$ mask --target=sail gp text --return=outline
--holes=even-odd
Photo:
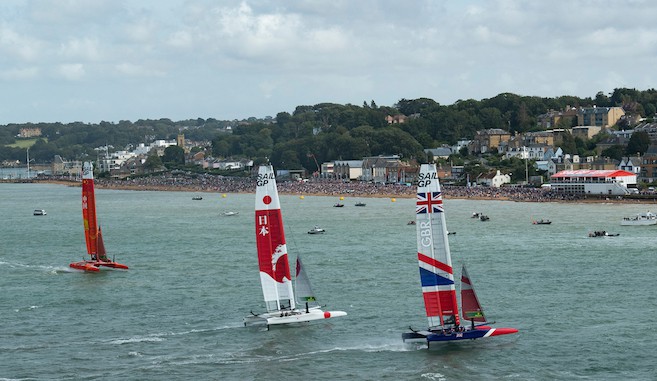
[[[258,174],[257,181],[257,186],[263,186],[269,183],[269,179],[273,179],[275,178],[273,173],[268,173],[270,174]]]
[[[427,247],[431,246],[432,245],[432,241],[431,222],[429,221],[423,221],[419,223],[420,231],[420,242],[422,246]]]
[[[430,180],[439,180],[438,176],[436,172],[431,172],[433,173],[419,173],[418,178],[418,186],[421,187],[425,187],[430,185],[432,181]]]

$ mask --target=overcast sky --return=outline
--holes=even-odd
[[[238,1],[226,0],[1,0],[0,5],[0,124],[31,122],[90,122],[168,118],[175,120],[194,118],[236,119],[271,116],[284,111],[292,113],[296,106],[326,102],[361,105],[364,101],[391,106],[401,99],[426,97],[447,105],[461,99],[485,99],[504,92],[549,97],[568,95],[593,98],[599,90],[608,94],[620,86],[644,90],[657,87],[657,0],[546,1],[484,0],[421,1],[417,0],[329,0],[325,1],[261,0]]]

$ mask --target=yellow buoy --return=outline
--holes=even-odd
[[[343,200],[344,200],[344,197],[342,196],[338,199]]]
[[[395,198],[391,198],[391,202],[396,202],[396,199]]]
[[[226,193],[222,194],[222,198],[226,198],[228,196],[225,194]]]
[[[304,196],[303,195],[298,198],[303,199],[304,199]]]

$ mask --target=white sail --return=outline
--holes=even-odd
[[[298,299],[298,303],[310,307],[317,306],[318,304],[314,293],[311,286],[310,280],[303,266],[300,256],[297,256],[296,270],[295,283],[295,292]]]

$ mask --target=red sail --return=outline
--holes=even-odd
[[[287,252],[280,252],[285,247],[285,238],[281,213],[280,209],[274,209],[272,210],[256,210],[256,239],[259,267],[260,271],[270,275],[276,282],[283,283],[284,279],[291,280],[291,275]]]
[[[82,181],[82,209],[86,243],[88,254],[92,256],[98,254],[98,231],[95,202],[94,189],[94,182],[92,174],[90,178],[85,177]]]
[[[102,235],[102,231],[100,227],[101,226],[98,226],[98,230],[97,249],[98,259],[102,260],[103,261],[109,261],[109,260],[106,254],[106,251]]]
[[[468,275],[465,266],[463,266],[461,280],[461,293],[462,315],[465,320],[479,322],[486,322],[483,310],[476,295],[474,288]]]

